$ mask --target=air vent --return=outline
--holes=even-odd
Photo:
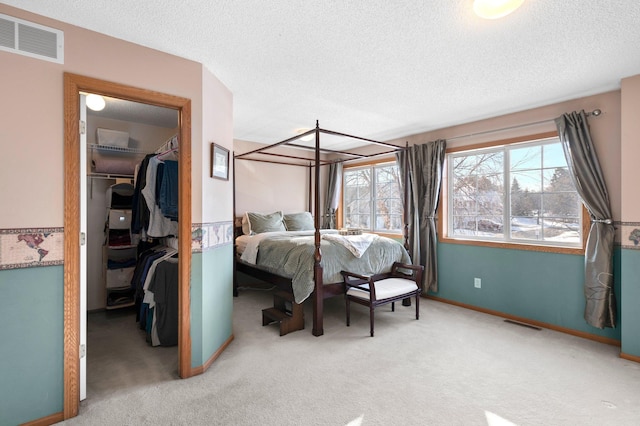
[[[6,15],[0,14],[0,50],[11,52],[31,57],[59,63],[64,63],[64,35],[63,31],[54,29]]]

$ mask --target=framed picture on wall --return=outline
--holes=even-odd
[[[225,180],[229,180],[229,150],[221,146],[211,142],[211,168],[210,172],[212,178],[215,178]]]

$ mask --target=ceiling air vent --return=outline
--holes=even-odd
[[[62,64],[64,61],[64,35],[63,31],[54,29],[6,15],[0,13],[0,50],[11,52],[35,58],[42,59]]]

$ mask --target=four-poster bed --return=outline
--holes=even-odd
[[[323,316],[324,298],[344,294],[344,284],[340,278],[332,278],[336,275],[323,276],[323,250],[344,250],[344,248],[331,248],[327,238],[322,235],[325,230],[321,232],[320,191],[320,167],[334,163],[360,160],[385,155],[392,155],[403,147],[383,142],[323,129],[316,123],[316,128],[291,138],[244,153],[234,154],[234,216],[238,221],[238,215],[235,211],[235,160],[244,160],[305,167],[309,167],[309,211],[313,213],[313,228],[309,235],[313,235],[313,243],[312,254],[308,260],[313,262],[312,271],[313,282],[311,295],[313,302],[313,335],[318,336],[323,335]],[[234,257],[234,296],[238,296],[237,271],[276,285],[281,289],[294,294],[299,304],[310,294],[302,294],[294,276],[301,275],[296,272],[286,271],[287,267],[260,266],[259,262],[247,262],[237,254]],[[376,247],[368,258],[363,256],[363,271],[370,273],[388,272],[395,261],[405,263],[410,262],[407,246],[407,222],[405,213],[404,245],[388,238],[376,237],[371,247]],[[314,151],[314,159],[280,152],[273,149],[282,146]],[[321,145],[321,133],[327,139],[344,147],[351,147],[339,150],[327,148]],[[300,143],[302,138],[310,135],[315,135],[315,144],[311,146]],[[358,259],[350,258],[348,265],[355,272],[359,272]],[[333,262],[333,258],[346,258],[350,256],[327,253],[326,260]],[[402,176],[405,206],[407,195],[407,176]],[[336,266],[331,263],[332,273],[335,273]],[[288,253],[281,258],[293,256]],[[337,267],[346,268],[345,263]],[[302,263],[302,259],[295,262]]]

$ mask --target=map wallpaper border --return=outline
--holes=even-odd
[[[64,228],[49,228],[22,228],[0,229],[0,270],[9,269],[62,265],[64,262]]]
[[[64,265],[64,227],[43,227],[41,228],[14,228],[0,229],[0,270]],[[219,222],[201,223],[192,224],[191,239],[192,254],[210,250],[220,246],[233,244],[233,221],[228,221]]]

